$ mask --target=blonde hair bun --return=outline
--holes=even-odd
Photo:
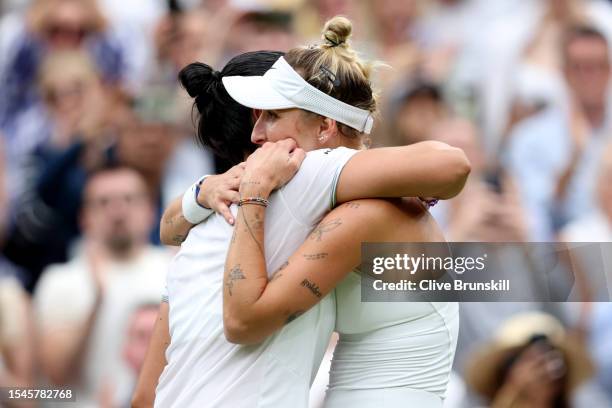
[[[335,16],[326,22],[323,31],[322,38],[326,43],[327,46],[334,47],[346,44],[352,32],[352,24],[350,20],[341,16]]]

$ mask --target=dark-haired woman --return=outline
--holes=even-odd
[[[225,253],[233,230],[219,217],[213,217],[192,230],[176,258],[168,278],[171,309],[170,318],[171,345],[166,352],[169,361],[160,381],[156,403],[201,406],[303,406],[307,405],[308,385],[317,368],[333,326],[333,298],[326,297],[295,321],[263,343],[245,348],[229,344],[224,338],[220,300],[222,286],[219,274],[225,260]],[[461,152],[440,144],[423,144],[419,146],[356,153],[346,148],[315,151],[307,158],[297,176],[275,196],[270,197],[271,207],[276,213],[266,219],[273,223],[272,245],[266,244],[266,250],[270,250],[269,270],[278,268],[307,236],[336,200],[343,201],[370,196],[410,196],[423,195],[448,198],[460,190],[470,168]],[[261,151],[277,162],[279,153],[290,168],[277,169],[272,178],[275,183],[285,181],[297,167],[301,150],[294,148],[292,142],[283,141],[276,145],[269,145]],[[316,139],[322,145],[341,140],[337,129],[364,131],[367,121],[357,126],[357,121],[346,119],[347,123],[329,120]],[[430,241],[437,234],[421,205],[411,202],[406,204],[396,203],[396,214],[400,214],[405,204],[420,220],[411,225],[417,229],[421,223],[429,225],[418,238]],[[239,268],[233,272],[234,281],[225,283],[227,292],[240,287],[241,272]],[[266,123],[273,128],[274,114],[283,115],[288,112],[266,112],[256,123]],[[342,143],[356,147],[361,144],[359,137],[351,137]],[[305,147],[311,150],[317,147],[317,142],[303,139]],[[229,336],[234,327],[226,321],[226,332]],[[381,170],[380,160],[389,160],[389,165]],[[263,338],[261,333],[256,333],[248,342],[253,343],[252,338]],[[257,185],[258,180],[250,180],[250,185]],[[340,173],[348,159],[350,164]],[[316,123],[317,117],[306,118]],[[352,110],[360,115],[364,110]],[[429,167],[434,162],[440,166]]]

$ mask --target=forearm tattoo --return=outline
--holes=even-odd
[[[320,288],[314,283],[306,279],[305,279],[301,282],[301,286],[302,286],[309,289],[312,293],[314,295],[319,298],[323,297],[321,291],[320,293]]]
[[[265,256],[265,251],[264,253],[263,247],[254,233],[252,228],[247,219],[244,208],[241,211],[243,221],[245,225],[245,232],[248,232],[251,237],[255,242],[261,254]],[[260,214],[256,214],[256,219],[254,224],[254,228],[263,228],[263,222],[257,218]]]
[[[270,283],[271,282],[277,279],[282,275],[281,271],[286,268],[289,264],[289,262],[287,261],[276,270],[278,271],[275,271],[270,279]]]
[[[246,279],[241,268],[240,269],[240,264],[239,264],[235,266],[230,270],[229,275],[228,281],[226,284],[230,296],[232,296],[232,291],[234,284],[237,280],[241,280]]]
[[[303,256],[305,260],[321,260],[327,258],[328,254],[329,253],[316,253],[312,254],[304,254]]]
[[[320,243],[324,234],[333,230],[337,228],[342,225],[342,221],[340,218],[336,218],[327,222],[322,223],[317,226],[310,235],[310,239],[315,240]]]

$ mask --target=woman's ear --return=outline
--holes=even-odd
[[[317,142],[322,145],[326,144],[334,138],[338,133],[338,128],[336,120],[326,117],[320,122],[319,129],[317,138]]]

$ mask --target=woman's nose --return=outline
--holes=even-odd
[[[261,115],[256,122],[251,135],[251,139],[252,143],[259,145],[261,145],[265,143],[266,142],[266,138],[265,134],[264,127],[261,122]]]

